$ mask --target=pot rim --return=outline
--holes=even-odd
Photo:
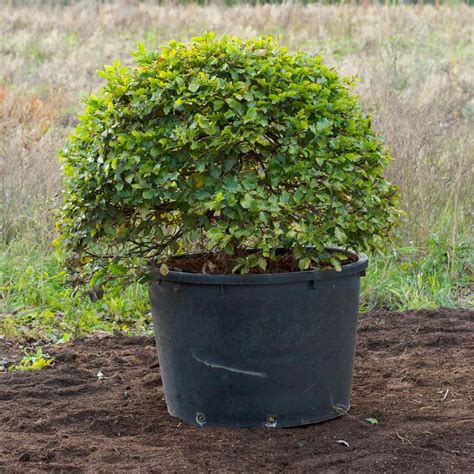
[[[156,282],[167,281],[171,282],[184,283],[208,285],[255,285],[276,284],[291,283],[305,281],[316,281],[341,278],[354,275],[364,276],[368,263],[368,258],[366,254],[359,252],[354,252],[332,247],[327,249],[357,256],[358,261],[342,266],[342,270],[338,272],[334,269],[320,270],[313,270],[290,272],[259,274],[208,274],[174,271],[170,271],[166,276],[162,275],[156,267],[152,269],[152,282]]]

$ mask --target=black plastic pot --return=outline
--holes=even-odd
[[[340,416],[349,410],[356,335],[356,327],[361,277],[368,264],[367,257],[359,253],[357,262],[344,266],[341,272],[330,270],[272,274],[234,275],[208,275],[170,271],[166,277],[156,273],[150,287],[151,304],[163,384],[169,413],[195,426],[274,427],[296,426],[319,422]]]

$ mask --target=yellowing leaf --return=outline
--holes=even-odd
[[[194,188],[198,189],[204,186],[205,180],[204,176],[202,174],[198,173],[194,173],[192,176],[194,185]]]

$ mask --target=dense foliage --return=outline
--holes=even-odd
[[[187,43],[172,42],[158,51],[147,52],[139,46],[133,67],[122,66],[117,62],[100,73],[108,81],[98,94],[88,98],[84,115],[61,153],[66,177],[64,203],[59,224],[63,244],[71,256],[70,265],[84,275],[95,273],[94,282],[106,275],[119,275],[152,259],[161,262],[171,255],[199,250],[225,256],[232,261],[231,271],[246,272],[257,266],[263,271],[277,248],[287,249],[304,270],[328,258],[337,269],[340,265],[337,254],[330,256],[323,250],[329,245],[358,249],[366,249],[379,245],[396,220],[396,189],[384,180],[381,173],[390,158],[381,140],[371,128],[370,118],[364,114],[350,88],[350,79],[340,80],[336,72],[321,64],[321,58],[303,53],[290,54],[270,38],[247,40],[231,37],[215,40],[211,33]]]

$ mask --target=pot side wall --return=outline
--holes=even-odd
[[[278,284],[232,286],[182,283],[156,279],[150,285],[150,297],[161,371],[169,413],[197,426],[278,427],[296,426],[323,421],[341,415],[349,409],[356,336],[356,329],[360,287],[360,273],[339,278]]]

